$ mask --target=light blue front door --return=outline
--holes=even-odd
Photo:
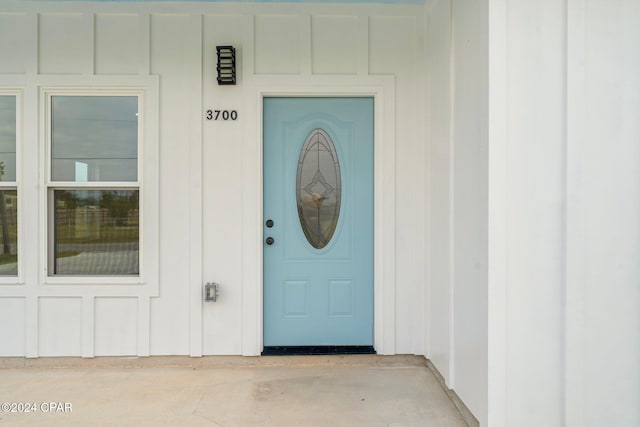
[[[372,98],[265,98],[263,119],[264,221],[264,346],[373,346],[373,118],[374,102]]]

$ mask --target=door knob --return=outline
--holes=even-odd
[[[266,222],[266,227],[271,228],[274,226],[274,221],[270,219],[269,218]]]
[[[266,244],[269,245],[273,245],[275,241],[272,237],[267,237],[266,240]]]

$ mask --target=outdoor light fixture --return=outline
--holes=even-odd
[[[219,85],[236,85],[236,73],[235,48],[231,46],[216,46],[217,56],[217,81]]]

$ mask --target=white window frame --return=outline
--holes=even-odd
[[[99,86],[81,87],[41,87],[40,96],[42,116],[41,123],[43,146],[40,169],[43,173],[41,197],[41,208],[42,283],[49,285],[139,285],[148,283],[150,279],[154,284],[153,288],[157,289],[158,247],[157,231],[159,222],[157,216],[158,196],[158,181],[152,177],[157,176],[158,166],[158,154],[157,134],[148,129],[157,125],[157,88],[134,85],[122,87]],[[82,275],[54,275],[49,273],[53,254],[51,234],[53,230],[53,217],[50,203],[54,189],[138,189],[139,196],[139,275],[114,275],[88,276]],[[51,162],[51,100],[53,96],[138,96],[138,173],[136,182],[80,182],[52,181],[51,176],[52,171]],[[157,290],[150,293],[156,294]]]
[[[0,189],[16,190],[17,196],[17,275],[0,276],[0,285],[23,284],[23,252],[24,245],[23,230],[23,214],[22,210],[23,204],[23,192],[21,188],[22,160],[22,143],[23,91],[21,88],[9,87],[0,87],[0,96],[15,96],[16,102],[16,139],[15,143],[16,155],[16,172],[15,181],[4,182],[0,181]]]

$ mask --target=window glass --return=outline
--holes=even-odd
[[[54,216],[55,229],[54,236],[54,275],[139,275],[139,191],[122,189],[114,190],[83,190],[53,190]]]
[[[17,236],[17,189],[9,187],[0,187],[0,241],[2,245],[0,249],[0,276],[14,276],[18,274],[17,260],[18,256],[17,251],[18,247]],[[15,184],[16,178],[16,95],[0,95],[0,182]]]
[[[328,134],[323,129],[315,129],[307,137],[301,151],[298,162],[296,185],[296,195],[299,219],[303,231],[309,243],[316,249],[324,248],[330,241],[335,231],[339,217],[341,201],[341,178],[339,162],[334,144]]]
[[[138,178],[138,96],[51,96],[51,180],[73,182],[136,182]]]
[[[0,250],[0,276],[14,276],[18,274],[17,261],[18,256],[17,251],[18,247],[17,236],[17,191],[14,189],[6,189],[0,188],[0,228],[2,248]]]
[[[7,182],[12,182],[16,180],[16,97],[12,95],[0,95],[0,181]]]

